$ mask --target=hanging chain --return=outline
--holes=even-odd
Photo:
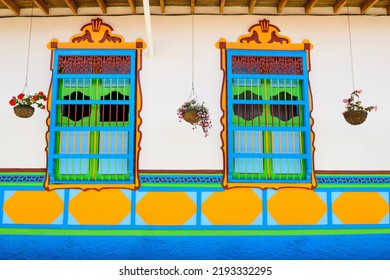
[[[28,82],[29,66],[30,54],[31,38],[32,34],[32,29],[33,11],[33,2],[31,2],[31,12],[30,19],[29,34],[28,43],[27,56],[26,71],[25,84],[23,89],[23,93],[26,89],[29,95]]]
[[[194,72],[195,68],[194,63],[194,13],[192,13],[192,39],[191,37],[192,43],[192,90],[194,90]]]
[[[348,26],[349,44],[350,53],[351,69],[352,85],[352,89],[354,92],[355,88],[354,69],[353,60],[352,42],[351,33],[350,17],[349,10],[349,4],[347,1],[347,18]]]
[[[198,100],[195,91],[195,39],[194,32],[195,34],[194,25],[194,13],[192,13],[192,27],[191,31],[192,37],[191,36],[192,46],[191,44],[192,52],[192,86],[191,93],[189,99],[191,100],[195,99],[195,100],[198,104]]]

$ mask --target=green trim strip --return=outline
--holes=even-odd
[[[62,235],[71,236],[300,236],[343,235],[374,234],[390,234],[390,228],[382,229],[339,229],[321,230],[317,229],[309,230],[311,229],[301,230],[69,230],[47,229],[32,229],[0,228],[0,235],[31,235],[64,236]]]

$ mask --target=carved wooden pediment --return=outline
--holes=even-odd
[[[241,36],[238,41],[241,43],[247,42],[246,43],[269,44],[290,44],[290,38],[283,36],[278,33],[280,32],[279,28],[273,25],[269,24],[269,20],[264,19],[258,22],[260,23],[251,26],[249,29],[250,34]]]
[[[296,44],[292,43],[289,37],[280,34],[280,30],[277,26],[270,24],[270,20],[264,19],[259,21],[257,24],[253,25],[248,29],[249,33],[241,36],[238,38],[237,42],[227,42],[223,37],[218,41],[216,47],[222,49],[248,49],[291,50],[308,50],[312,49],[312,46],[308,40],[304,40],[301,44]]]
[[[100,48],[109,49],[142,49],[146,48],[146,43],[141,39],[137,39],[136,42],[125,42],[124,38],[120,35],[113,33],[113,29],[109,24],[103,23],[103,19],[97,18],[96,19],[92,19],[90,23],[84,25],[81,29],[82,33],[81,34],[77,34],[71,37],[69,42],[65,43],[61,43],[56,39],[52,39],[48,46],[49,49],[66,48],[97,49],[95,48],[102,49]]]

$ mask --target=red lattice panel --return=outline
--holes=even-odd
[[[57,70],[59,74],[131,74],[131,66],[130,64],[131,60],[131,56],[58,56],[58,68]]]
[[[303,64],[302,57],[276,56],[232,56],[232,74],[268,74],[291,75],[303,75]]]

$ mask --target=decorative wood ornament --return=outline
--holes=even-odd
[[[233,113],[244,121],[250,121],[264,114],[266,110],[270,110],[270,116],[286,122],[295,117],[300,115],[298,105],[266,105],[275,100],[288,100],[292,102],[296,99],[288,93],[283,91],[267,100],[262,100],[261,96],[257,96],[252,92],[246,92],[244,88],[241,93],[236,93],[232,98],[232,77],[244,77],[247,73],[249,79],[256,80],[255,75],[259,75],[260,79],[276,79],[280,77],[307,76],[310,70],[310,50],[314,47],[308,40],[304,40],[300,43],[292,43],[290,38],[280,34],[279,28],[266,19],[262,19],[248,29],[248,33],[238,37],[237,42],[228,42],[223,37],[215,44],[221,53],[221,68],[224,74],[221,96],[221,108],[224,114],[221,119],[222,129],[221,135],[224,166],[222,185],[226,188],[244,187],[265,188],[271,188],[292,187],[314,189],[317,184],[314,172],[314,134],[312,127],[314,122],[311,116],[312,106],[312,96],[309,84],[304,86],[305,101],[309,114],[302,127],[310,136],[304,147],[311,153],[306,166],[310,166],[310,170],[301,182],[290,180],[282,181],[272,180],[271,175],[264,171],[266,179],[252,180],[240,180],[232,176],[234,160],[238,156],[230,154],[233,149],[228,139],[232,133],[228,126],[229,114]],[[263,156],[259,156],[260,160],[269,161],[267,153],[272,154],[272,148],[269,144]],[[240,103],[236,100],[247,100],[248,93],[251,100],[258,100],[258,105]],[[266,136],[273,131],[264,129]],[[234,107],[231,112],[228,106]]]
[[[222,49],[226,48],[229,49],[250,49],[273,50],[310,50],[314,47],[308,40],[304,40],[302,43],[298,44],[291,43],[291,41],[289,37],[279,34],[280,30],[277,26],[270,24],[270,20],[264,19],[259,21],[259,23],[251,26],[248,30],[250,34],[243,35],[238,38],[237,42],[228,42],[223,38],[218,41],[216,47]]]
[[[72,36],[68,43],[64,42],[60,42],[56,39],[52,39],[48,46],[49,49],[77,48],[86,49],[142,49],[146,48],[146,43],[141,39],[137,39],[136,42],[126,42],[122,36],[117,34],[113,34],[113,29],[110,25],[103,23],[103,19],[98,18],[90,20],[92,21],[81,28],[82,33]]]
[[[48,166],[44,187],[49,190],[66,188],[89,189],[117,188],[136,189],[140,187],[139,170],[139,159],[141,134],[140,127],[142,121],[140,114],[142,103],[141,88],[139,78],[139,73],[142,67],[142,50],[146,48],[146,44],[142,39],[138,39],[134,42],[126,42],[122,36],[114,33],[112,27],[99,18],[95,18],[81,28],[81,33],[72,36],[68,42],[60,42],[56,39],[52,39],[47,46],[52,52],[51,69],[53,73],[53,80],[49,89],[48,104],[49,117],[46,121],[49,129],[46,134]],[[54,100],[52,91],[57,90],[56,95],[60,91],[58,85],[58,79],[65,83],[68,78],[77,80],[78,76],[86,77],[91,80],[101,80],[113,76],[122,78],[126,80],[131,78],[135,86],[131,90],[132,100],[131,106],[133,106],[131,116],[132,120],[131,129],[133,145],[132,165],[129,177],[117,182],[110,179],[96,179],[96,167],[91,173],[91,178],[71,179],[57,179],[55,172],[61,164],[52,159],[56,157],[55,146],[49,141],[55,141],[55,132],[49,128],[53,117],[49,114],[55,112],[58,100]],[[60,114],[54,116],[66,117],[77,127],[76,123],[84,118],[89,118],[94,104],[98,104],[95,100],[91,100],[81,92],[76,91],[61,99]],[[110,110],[111,105],[104,106],[98,111],[102,114],[94,121],[105,123],[114,119],[118,122],[129,122],[129,105],[121,104],[114,106],[117,113],[114,117]],[[119,103],[130,98],[113,90],[109,95],[108,100]],[[103,162],[106,160],[102,154],[95,152],[93,156],[99,155],[99,159]],[[93,125],[86,125],[88,132],[93,131]],[[103,168],[100,175],[111,174]],[[102,95],[100,100],[106,101],[107,97]],[[125,158],[128,152],[121,153]],[[93,143],[97,149],[97,141]],[[67,173],[71,177],[75,174]],[[63,126],[56,127],[61,130]],[[126,88],[125,82],[122,88]],[[88,156],[83,158],[89,160]],[[73,103],[68,103],[70,99]]]

